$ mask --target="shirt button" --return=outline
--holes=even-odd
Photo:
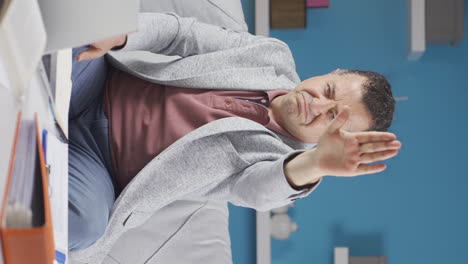
[[[232,100],[230,99],[225,99],[225,103],[228,105],[232,104]]]

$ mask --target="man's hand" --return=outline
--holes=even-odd
[[[348,119],[349,115],[349,108],[345,108],[330,124],[324,133],[320,136],[318,144],[316,148],[298,155],[287,163],[285,167],[285,174],[291,184],[296,187],[316,182],[323,176],[341,176],[348,177],[381,172],[386,169],[386,164],[369,164],[376,162],[383,161],[395,156],[401,147],[401,143],[396,140],[396,136],[392,133],[371,131],[367,132],[348,132],[341,129]]]
[[[78,61],[89,60],[95,59],[100,57],[104,55],[110,50],[115,47],[117,47],[121,46],[125,44],[127,39],[127,35],[121,35],[112,38],[92,43],[90,48],[80,53],[77,58]]]

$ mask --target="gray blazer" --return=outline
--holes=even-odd
[[[104,235],[92,247],[69,254],[73,261],[85,263],[130,263],[113,248],[121,237],[145,223],[156,211],[177,200],[185,198],[207,200],[217,200],[260,210],[267,210],[282,206],[309,194],[313,189],[299,190],[292,189],[284,175],[283,166],[286,159],[303,151],[307,146],[279,135],[248,119],[234,117],[219,120],[206,124],[178,140],[149,163],[121,193],[114,205],[109,223]],[[252,90],[291,89],[299,82],[292,56],[288,47],[281,41],[223,29],[171,14],[142,13],[139,18],[139,32],[129,35],[125,49],[110,54],[109,59],[115,67],[146,80],[157,83],[190,88]],[[181,56],[170,62],[153,62],[150,53],[127,52],[135,50],[144,50],[154,53]],[[131,263],[153,263],[148,261],[154,252],[136,253]]]

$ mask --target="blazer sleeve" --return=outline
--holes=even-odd
[[[182,144],[176,144],[149,163],[139,174],[138,178],[148,177],[148,180],[140,183],[133,182],[127,186],[125,192],[135,194],[139,196],[145,195],[146,199],[139,199],[138,210],[143,211],[154,211],[172,201],[188,195],[193,198],[212,199],[227,201],[240,206],[249,207],[260,211],[264,211],[286,205],[297,199],[307,196],[315,189],[318,184],[299,190],[293,188],[288,182],[284,173],[284,162],[290,157],[296,155],[304,150],[294,151],[267,133],[248,132],[240,133],[233,132],[202,138]],[[126,201],[131,197],[127,196]],[[129,199],[134,201],[138,199]]]
[[[266,211],[283,206],[308,195],[317,188],[321,181],[298,189],[292,187],[288,181],[284,172],[284,166],[286,161],[295,156],[305,151],[304,149],[295,150],[285,145],[282,141],[268,133],[231,133],[224,133],[225,141],[223,148],[225,152],[230,151],[232,161],[237,160],[238,167],[242,167],[237,172],[229,177],[224,178],[221,182],[212,187],[208,195],[212,199],[221,199],[226,200],[238,206],[249,207],[261,211]]]
[[[140,13],[138,16],[138,31],[134,33],[129,34],[125,46],[121,49],[122,51],[139,50],[171,56],[176,55],[184,57],[237,48],[254,44],[266,43],[273,43],[284,48],[288,48],[286,44],[279,40],[260,36],[256,36],[246,32],[239,32],[204,23],[199,22],[194,18],[183,18],[171,13]]]
[[[304,197],[308,195],[317,188],[321,181],[305,187],[301,189],[295,189],[288,182],[284,173],[284,166],[285,162],[289,157],[294,156],[303,151],[294,151],[276,160],[259,161],[248,167],[240,173],[228,179],[230,187],[229,192],[226,196],[228,201],[238,206],[248,207],[253,208],[259,211],[266,211],[286,205],[296,200]]]

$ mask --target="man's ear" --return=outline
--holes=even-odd
[[[333,74],[334,74],[342,70],[338,68],[336,69],[335,70],[330,73]]]

